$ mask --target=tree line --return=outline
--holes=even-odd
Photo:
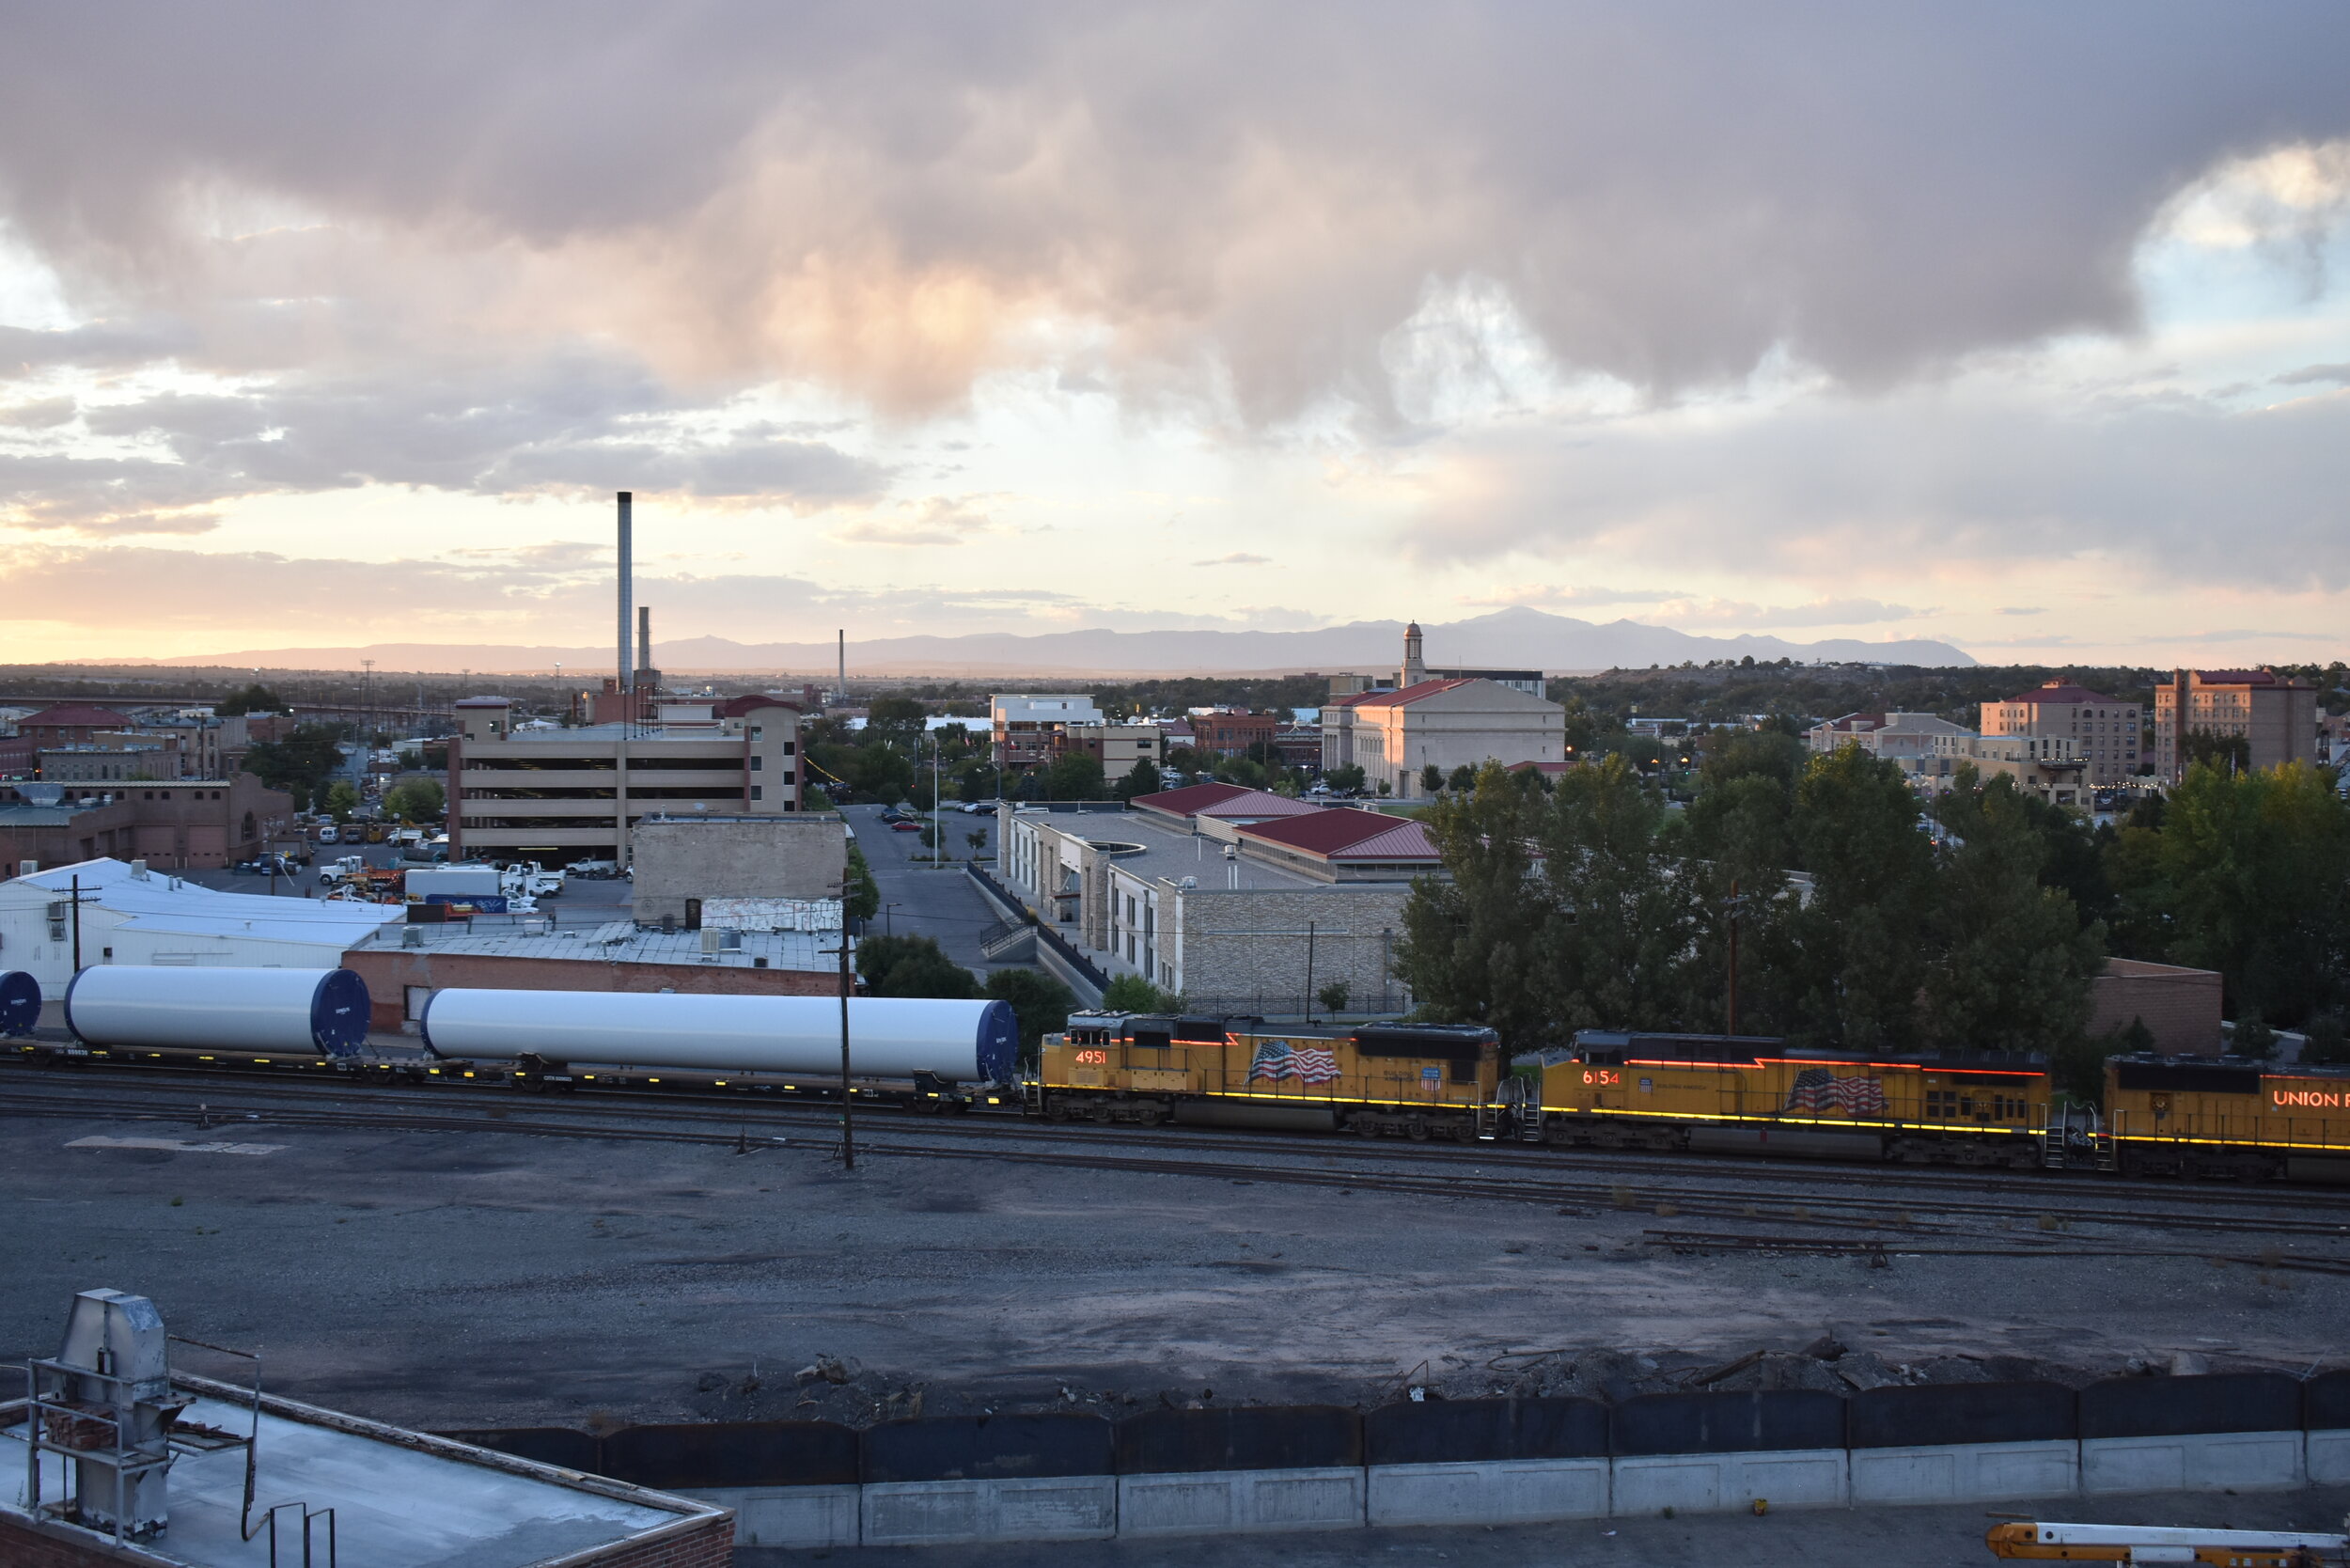
[[[2076,1060],[2142,1038],[2087,1041],[2092,982],[2110,954],[2218,970],[2242,1041],[2258,1048],[2269,1025],[2311,1025],[2319,1037],[2338,1039],[2350,920],[2350,815],[2328,771],[2299,764],[2253,774],[2200,764],[2170,796],[2102,829],[1999,778],[1962,770],[1948,792],[1921,807],[1898,766],[1852,747],[1814,756],[1787,735],[1747,732],[1710,748],[1686,809],[1674,809],[1628,760],[1615,754],[1562,776],[1553,788],[1489,763],[1467,788],[1450,788],[1423,816],[1450,876],[1415,885],[1396,966],[1431,1019],[1490,1024],[1513,1054],[1565,1044],[1586,1027],[1716,1033],[1734,1029],[1825,1049],[2030,1052]]]

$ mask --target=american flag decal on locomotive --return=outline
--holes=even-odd
[[[1826,1068],[1816,1067],[1804,1070],[1796,1076],[1783,1111],[1824,1111],[1833,1109],[1851,1116],[1882,1115],[1888,1109],[1879,1079],[1856,1076],[1838,1078]]]
[[[1312,1047],[1292,1048],[1286,1041],[1269,1040],[1260,1044],[1254,1055],[1247,1076],[1249,1082],[1294,1079],[1306,1085],[1327,1084],[1339,1078],[1340,1069],[1334,1054],[1326,1049]]]

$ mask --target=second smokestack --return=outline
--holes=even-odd
[[[633,492],[617,492],[618,514],[618,670],[619,689],[623,692],[634,690],[634,662],[631,648],[631,629],[633,592],[632,510]]]

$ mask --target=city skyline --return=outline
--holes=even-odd
[[[749,8],[451,8],[402,29],[360,12],[149,11],[136,27],[69,10],[20,17],[0,88],[0,659],[24,662],[401,642],[597,645],[609,620],[610,492],[636,492],[638,585],[665,639],[807,642],[1077,629],[1299,631],[1382,619],[1458,621],[1511,605],[1716,635],[1945,641],[1983,661],[2213,666],[2333,658],[2350,597],[2350,102],[2334,80],[2350,20],[2324,6],[2276,8],[2255,35],[2221,8],[1728,9],[1166,10],[1028,6],[853,16]]]

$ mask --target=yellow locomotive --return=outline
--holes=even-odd
[[[2105,1094],[2106,1126],[2115,1167],[2126,1175],[2350,1183],[2350,1069],[2268,1066],[2246,1059],[2141,1056],[2109,1058]]]
[[[1167,1121],[1304,1130],[1351,1130],[1366,1137],[1448,1137],[1466,1142],[1491,1131],[1499,1076],[1497,1037],[1490,1028],[1460,1026],[1370,1025],[1352,1027],[1276,1027],[1254,1021],[1094,1012],[1073,1014],[1064,1032],[1044,1037],[1028,1108],[1052,1119],[1152,1124]]]
[[[2072,1162],[2063,1118],[2051,1116],[2052,1088],[2044,1064],[2037,1058],[1889,1056],[1791,1049],[1779,1039],[1584,1030],[1568,1050],[1544,1054],[1534,1075],[1514,1080],[1509,1090],[1512,1126],[1521,1141],[1554,1145],[1758,1153],[2022,1168]]]

